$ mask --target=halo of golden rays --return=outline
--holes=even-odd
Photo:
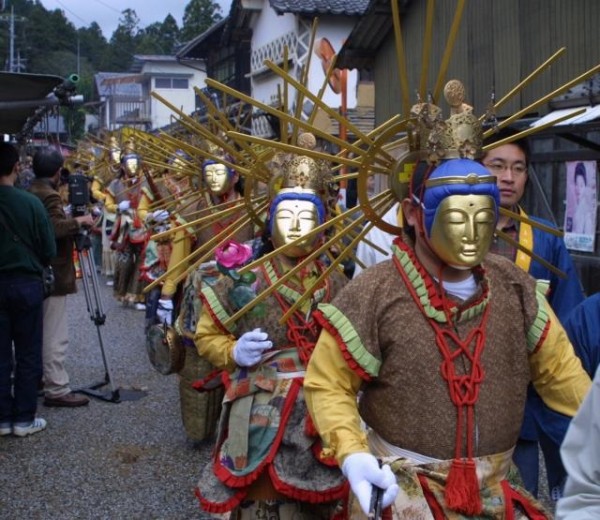
[[[205,84],[222,94],[224,100],[233,99],[278,118],[280,125],[280,141],[268,140],[241,132],[247,125],[234,123],[197,88],[196,92],[208,107],[208,124],[202,124],[183,113],[153,91],[152,95],[171,109],[187,132],[222,146],[235,159],[234,163],[223,163],[241,173],[250,188],[239,205],[220,209],[214,208],[183,227],[193,227],[218,220],[244,205],[246,214],[196,250],[184,261],[188,266],[177,280],[211,257],[217,245],[234,233],[242,223],[262,223],[270,195],[257,187],[268,186],[272,181],[269,163],[277,153],[300,154],[331,163],[331,171],[337,173],[336,180],[357,179],[359,205],[333,217],[313,230],[308,237],[323,233],[326,237],[322,244],[300,261],[277,282],[269,287],[229,319],[225,325],[229,326],[311,262],[323,256],[329,257],[330,264],[321,276],[281,318],[282,324],[310,297],[322,281],[347,258],[354,258],[354,248],[374,225],[392,234],[401,234],[401,228],[386,223],[382,217],[397,201],[406,197],[414,165],[425,158],[423,153],[408,149],[407,129],[412,120],[408,75],[397,0],[391,0],[397,62],[401,91],[402,114],[393,117],[366,134],[322,100],[335,66],[335,56],[316,95],[306,87],[310,62],[302,68],[298,80],[289,73],[287,59],[283,60],[283,68],[266,59],[265,66],[282,80],[278,90],[278,106],[270,106],[215,80],[207,79]],[[446,76],[465,6],[465,0],[458,0],[444,51],[431,96],[433,102],[438,99],[446,82]],[[599,64],[484,132],[484,137],[514,121],[600,71]],[[419,100],[426,100],[435,5],[434,0],[428,0],[419,87]],[[492,100],[481,120],[494,120],[495,111],[534,80],[564,53],[564,49],[559,49],[498,101]],[[356,137],[354,141],[343,140],[314,124],[320,112],[345,127]],[[308,150],[297,145],[298,136],[303,132],[310,132],[320,139],[339,149],[339,153],[328,153],[318,149]],[[169,142],[193,156],[222,161],[199,147],[172,136],[161,135],[162,143]],[[305,240],[305,236],[254,261],[241,269],[241,273],[247,272]],[[368,179],[375,175],[385,176],[389,187],[377,195],[369,197],[367,187]],[[562,275],[555,267],[500,232],[499,236],[552,271]],[[502,208],[502,213],[550,233],[562,233]],[[506,140],[510,142],[534,133],[545,127],[527,129]],[[302,117],[303,100],[312,101],[313,109],[307,120]],[[311,57],[317,24],[315,19],[311,36]],[[170,235],[181,228],[176,227],[155,237]],[[295,95],[296,103],[294,109],[290,110],[290,99]],[[334,248],[339,252],[335,258],[330,254]],[[354,173],[340,173],[346,169],[353,169]]]

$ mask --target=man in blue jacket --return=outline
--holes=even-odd
[[[572,309],[585,298],[570,255],[562,238],[501,214],[497,227],[514,240],[565,273],[565,278],[559,276],[517,248],[498,238],[494,240],[490,251],[510,259],[535,278],[549,281],[547,298],[559,320],[563,323]],[[560,497],[566,474],[560,458],[559,448],[570,419],[548,409],[530,386],[521,437],[514,454],[514,458],[528,491],[537,496],[539,475],[538,442],[544,454],[550,492],[554,501]],[[496,176],[501,198],[501,206],[530,219],[553,228],[553,223],[526,214],[519,204],[524,194],[528,182],[529,149],[525,140],[521,139],[489,149],[481,161]],[[515,134],[514,130],[508,128],[494,134],[485,144],[492,144]]]

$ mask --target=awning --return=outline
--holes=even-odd
[[[578,112],[585,109],[583,113],[564,120],[557,123],[555,126],[574,125],[586,123],[594,120],[600,117],[600,105],[595,106],[581,107],[575,107],[555,110],[537,120],[530,125],[532,127],[538,127],[574,113]]]
[[[0,134],[17,134],[23,129],[28,119],[41,107],[49,105],[49,98],[57,86],[63,83],[64,79],[59,76],[0,72]]]

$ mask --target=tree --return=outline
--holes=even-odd
[[[162,23],[156,22],[139,31],[136,41],[136,54],[163,54],[167,55],[173,53],[175,48],[179,41],[179,30],[175,18],[169,14]]]
[[[214,24],[222,19],[221,8],[219,4],[211,0],[190,0],[184,11],[183,22],[183,27],[181,33],[181,40],[185,42],[190,40],[204,32]]]
[[[133,57],[136,51],[136,37],[139,31],[139,19],[135,11],[128,8],[123,11],[116,30],[113,33],[110,40],[110,47],[106,57],[102,64],[104,70],[109,70],[117,72],[127,71],[130,67],[133,61]]]
[[[107,52],[108,44],[97,22],[92,22],[88,28],[80,28],[78,31],[79,43],[79,53],[82,58],[87,58],[94,68],[98,71],[103,59],[103,55]]]

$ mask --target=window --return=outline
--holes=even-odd
[[[173,81],[172,88],[177,89],[188,89],[188,79],[182,79],[174,78]]]
[[[160,89],[188,89],[189,85],[189,80],[186,78],[184,78],[156,77],[155,80],[155,88]]]

